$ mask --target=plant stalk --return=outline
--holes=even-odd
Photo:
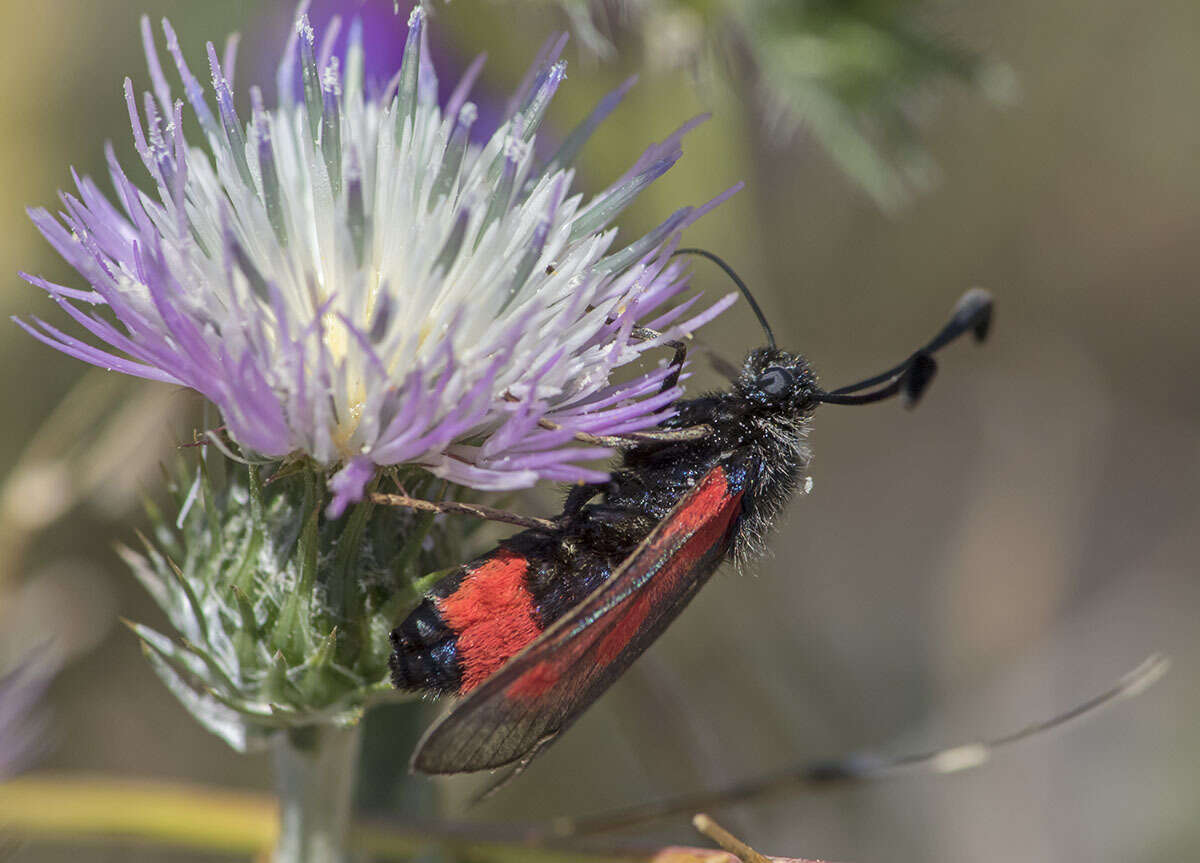
[[[346,863],[352,799],[360,742],[360,726],[346,727],[322,725],[293,729],[279,735],[275,750],[276,783],[280,802],[280,832],[273,858],[274,863]]]

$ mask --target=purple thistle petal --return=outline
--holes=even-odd
[[[156,96],[163,111],[170,112],[172,101],[169,86],[163,73],[162,67],[158,57],[151,22],[148,15],[142,15],[140,20],[143,49],[147,59],[147,64]]]
[[[684,322],[673,327],[665,333],[663,337],[674,338],[692,332],[710,322],[736,302],[741,295],[736,292],[730,292],[703,311],[688,319]]]
[[[192,365],[194,379],[209,377],[220,380],[219,370],[209,350],[208,343],[195,323],[173,303],[172,294],[178,293],[178,286],[173,284],[165,263],[157,254],[147,257],[139,247],[135,247],[135,260],[149,290],[155,307],[159,313],[168,333],[179,346]]]
[[[547,67],[538,77],[529,100],[520,113],[523,129],[522,135],[527,140],[534,135],[551,100],[566,76],[566,62],[560,60]],[[514,136],[518,134],[515,130],[516,117],[514,117]]]
[[[148,379],[171,383],[181,383],[168,373],[148,365],[133,362],[99,350],[68,335],[35,317],[34,322],[45,330],[45,335],[18,317],[12,317],[13,321],[30,335],[53,348],[90,364],[110,370]]]
[[[72,169],[72,175],[84,203],[93,214],[95,222],[114,238],[110,250],[110,254],[115,254],[111,249],[119,249],[123,252],[129,249],[135,236],[133,227],[101,192],[95,182],[88,175],[81,176]]]
[[[142,359],[151,364],[161,367],[169,365],[169,361],[165,362],[170,356],[166,350],[147,350],[131,339],[123,335],[114,327],[103,319],[86,313],[67,302],[61,302],[60,307],[78,323],[99,339],[131,356]]]
[[[448,98],[444,110],[444,116],[453,118],[457,118],[461,109],[467,98],[486,62],[487,54],[482,52],[472,61],[463,74],[459,82]]]
[[[132,79],[126,77],[124,83],[124,92],[131,126],[134,138],[135,148],[149,172],[153,173],[149,147],[145,138],[140,116],[137,108]]]
[[[547,165],[546,172],[550,172],[571,166],[579,153],[595,131],[620,103],[637,81],[638,76],[634,75],[625,80],[619,87],[604,97],[582,123],[568,136]]]
[[[601,435],[620,435],[649,429],[659,425],[664,421],[675,415],[676,411],[671,409],[649,414],[641,415],[623,422],[616,422],[594,425],[588,429],[591,433]],[[677,399],[682,391],[678,391],[673,394]]]
[[[128,222],[115,211],[99,192],[89,178],[82,177],[72,168],[72,177],[82,197],[82,202],[77,204],[83,222],[94,246],[104,256],[119,259],[132,249],[133,231]]]
[[[432,55],[429,43],[429,30],[428,26],[422,26],[420,34],[421,44],[418,73],[418,99],[420,104],[436,104],[438,97],[438,85],[436,73],[431,59]]]
[[[732,197],[743,189],[745,185],[744,181],[739,181],[731,186],[726,190],[695,209],[690,216],[680,227],[685,228],[690,226],[712,210]]]
[[[127,216],[133,224],[135,230],[142,238],[157,236],[156,232],[145,211],[139,193],[125,174],[116,158],[115,152],[110,143],[105,146],[106,159],[112,179]]]
[[[182,102],[176,101],[173,110],[173,129],[174,161],[171,188],[171,199],[177,210],[177,226],[181,236],[186,233],[185,190],[187,180],[188,164],[186,156],[186,144],[183,138],[183,125]]]
[[[211,134],[216,134],[218,127],[215,119],[204,98],[204,91],[198,80],[191,72],[181,51],[176,34],[168,19],[164,18],[161,23],[166,40],[167,48],[174,61],[183,84],[186,96],[201,125]],[[171,111],[171,106],[164,104],[164,112]]]
[[[481,448],[481,454],[485,459],[505,451],[511,451],[519,448],[522,442],[538,431],[538,421],[545,412],[542,406],[535,404],[534,399],[530,397],[515,403],[512,413],[496,432],[492,433]],[[530,384],[531,393],[535,391],[540,380],[563,358],[564,352],[560,349],[548,359],[535,374]],[[557,438],[544,444],[548,446],[558,446],[570,441],[571,433],[552,432]]]
[[[561,466],[565,463],[580,461],[607,459],[614,453],[611,449],[598,447],[574,447],[567,449],[559,449],[519,455],[515,454],[490,459],[482,460],[482,464],[491,469],[516,470],[532,470],[541,471],[550,466]]]
[[[548,430],[538,426],[537,421],[541,416],[534,414],[532,422],[519,429],[521,433],[510,446],[502,449],[491,447],[492,437],[479,448],[479,462],[491,465],[495,459],[515,454],[540,452],[557,449],[564,452],[574,452],[574,448],[567,446],[572,444],[577,430],[567,429]]]
[[[368,361],[380,375],[386,375],[387,371],[383,362],[376,352],[369,336],[356,326],[350,318],[339,311],[337,316],[363,352]]]
[[[55,297],[62,297],[94,305],[105,302],[103,296],[95,291],[82,291],[53,283],[43,278],[31,275],[19,270],[18,276],[33,286],[38,287]]]
[[[696,294],[674,306],[658,317],[647,322],[643,325],[651,330],[661,331],[684,314],[701,299],[702,294]],[[643,343],[642,347],[648,350],[660,347],[663,340],[655,340]]]
[[[27,213],[34,225],[52,246],[67,262],[90,282],[98,287],[97,283],[105,280],[106,274],[95,266],[94,258],[89,254],[77,237],[73,236],[61,226],[45,208],[30,208]]]
[[[427,462],[418,462],[425,466],[436,476],[448,481],[486,491],[507,491],[529,487],[542,478],[536,471],[499,471],[478,467],[470,461],[470,447],[456,447],[453,451],[463,451],[463,457],[456,457],[452,453]],[[597,473],[597,481],[603,481],[609,478],[607,474]]]
[[[342,21],[341,15],[333,14],[326,25],[318,51],[317,69],[322,70],[327,68],[333,52],[334,44],[340,32]]]
[[[549,67],[557,62],[569,39],[569,34],[565,32],[550,37],[544,42],[533,62],[528,68],[525,75],[507,104],[505,115],[506,119],[514,116],[523,108],[539,77]]]
[[[277,456],[286,455],[290,448],[287,424],[279,405],[250,354],[245,354],[236,362],[222,350],[222,364],[225,370],[224,380],[228,382],[225,395],[216,399],[235,433],[235,437],[251,449],[264,455]]]
[[[237,52],[240,41],[240,34],[236,32],[229,34],[226,40],[223,51],[221,64],[224,70],[226,79],[229,87],[233,87],[235,79]]]
[[[399,390],[403,395],[402,400],[396,401],[400,397],[393,396],[395,414],[390,418],[382,417],[384,429],[379,433],[373,452],[381,464],[396,463],[404,460],[408,442],[419,433],[417,424],[425,396],[425,387],[426,377],[423,369],[419,368],[409,373]]]
[[[673,404],[680,394],[676,389],[662,391],[653,396],[622,406],[615,407],[603,412],[590,412],[579,417],[580,429],[597,433],[617,433],[612,431],[600,432],[599,429],[612,429],[620,425],[623,429],[630,428],[629,423],[636,420],[644,420],[646,426],[654,424],[648,420],[657,415],[658,409]]]
[[[280,105],[289,107],[295,103],[296,61],[299,37],[299,31],[296,25],[307,15],[312,0],[301,0],[296,7],[293,17],[293,25],[289,29],[285,47],[276,74],[276,98]]]
[[[413,120],[419,103],[418,93],[420,72],[420,51],[422,43],[421,33],[424,28],[425,14],[423,7],[419,3],[411,9],[408,21],[408,31],[405,42],[403,55],[397,79],[395,116],[396,126],[396,137],[398,144],[403,139],[405,125]]]
[[[567,418],[590,412],[597,411],[616,405],[628,399],[643,396],[655,391],[669,373],[669,367],[661,367],[645,374],[632,381],[603,388],[585,398],[579,400],[562,409],[551,412],[547,417],[557,422],[568,422]]]
[[[671,153],[656,161],[650,163],[642,170],[632,174],[628,179],[613,186],[593,199],[580,214],[576,223],[572,230],[572,237],[577,239],[601,230],[611,223],[634,199],[645,187],[659,178],[671,168],[682,154],[682,150]]]
[[[347,462],[330,480],[329,487],[333,497],[326,509],[326,517],[332,519],[340,518],[349,505],[361,501],[366,487],[375,474],[375,466],[371,459],[364,457],[357,457]]]
[[[682,138],[699,125],[711,118],[711,114],[705,113],[692,118],[677,129],[663,141],[648,147],[630,169],[613,186],[618,186],[644,171],[651,165],[665,159],[677,160],[682,153],[681,146]]]
[[[416,448],[425,451],[442,449],[455,439],[482,422],[491,408],[491,401],[494,381],[498,368],[507,357],[495,361],[492,367],[460,401],[458,406],[446,417],[430,428],[428,432],[412,444]],[[453,376],[445,375],[448,380]]]
[[[246,145],[241,122],[235,110],[230,82],[217,56],[214,44],[210,41],[206,46],[214,89],[218,105],[218,112],[232,158],[247,188],[254,189],[254,183],[246,158]],[[174,126],[175,162],[186,170],[186,146],[183,140],[181,107],[177,102]],[[173,197],[182,213],[182,187]]]
[[[673,403],[672,391],[659,392],[660,385],[670,373],[670,367],[664,366],[632,381],[607,388],[593,398],[573,404],[567,410],[554,412],[550,417],[554,421],[578,430],[592,430],[592,424],[603,422],[623,421],[644,408],[651,412],[661,405]]]

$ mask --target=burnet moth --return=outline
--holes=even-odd
[[[607,483],[578,486],[568,494],[562,513],[554,519],[532,519],[474,506],[436,504],[393,495],[377,495],[380,502],[460,512],[516,523],[528,528],[438,581],[417,608],[392,633],[392,682],[399,689],[465,697],[424,735],[411,761],[415,771],[432,774],[480,771],[514,764],[521,768],[566,730],[663,632],[726,558],[750,558],[805,474],[810,455],[804,439],[811,416],[820,404],[863,405],[900,395],[911,404],[919,398],[937,370],[932,354],[967,331],[982,341],[990,325],[992,302],[987,292],[976,288],[963,295],[942,331],[898,365],[858,383],[830,391],[821,388],[805,357],[779,349],[766,318],[741,279],[717,256],[700,249],[677,250],[712,260],[734,280],[761,324],[768,344],[750,351],[729,390],[677,402],[677,414],[654,431],[600,441],[618,447],[622,460]],[[673,342],[675,371],[666,385],[673,386],[687,351]],[[660,334],[643,330],[638,337],[653,338]]]

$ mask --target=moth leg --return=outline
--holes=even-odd
[[[713,369],[731,382],[735,382],[741,374],[738,367],[703,344],[698,344],[697,349],[705,355]],[[675,350],[671,365],[675,366],[672,374],[664,381],[661,391],[666,391],[677,384],[688,349],[685,342],[677,340],[668,340],[662,344]],[[631,333],[636,338],[646,341],[661,337],[661,333],[648,328],[635,326]]]
[[[674,353],[671,363],[673,369],[671,373],[663,382],[660,392],[664,392],[676,386],[687,354],[687,346],[682,340],[667,340],[663,342],[664,346],[672,348]],[[662,333],[645,327],[635,326],[631,332],[632,337],[645,341],[649,341],[660,338]]]
[[[673,349],[674,353],[672,361],[673,371],[664,381],[660,391],[664,392],[672,388],[677,384],[687,352],[686,344],[680,340],[666,340],[662,344]],[[649,341],[661,338],[661,332],[645,327],[635,325],[630,332],[631,336],[643,341]],[[588,312],[595,307],[588,305]]]
[[[589,502],[599,494],[605,490],[603,485],[585,484],[572,487],[564,502],[563,515],[568,516],[576,514]]]
[[[553,520],[521,515],[508,511],[477,504],[449,501],[436,502],[394,493],[373,493],[367,496],[371,502],[382,505],[403,507],[419,511],[439,513],[466,515],[480,519],[515,525],[520,527],[545,531],[557,530],[559,524]]]

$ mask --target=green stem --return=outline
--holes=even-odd
[[[352,509],[336,545],[334,563],[326,584],[327,597],[324,605],[334,613],[334,624],[342,629],[342,635],[337,646],[338,662],[352,668],[369,636],[370,622],[365,612],[365,593],[359,579],[357,565],[362,545],[362,539],[375,505],[364,499]],[[366,488],[367,495],[378,486],[374,479]]]
[[[348,859],[347,850],[353,788],[360,740],[359,725],[349,728],[330,726],[311,726],[279,734],[275,750],[276,783],[280,802],[280,833],[273,859],[275,863],[344,863]]]

